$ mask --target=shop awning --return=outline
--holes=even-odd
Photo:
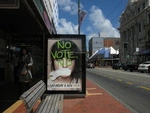
[[[30,33],[34,34],[37,33],[49,33],[47,26],[46,26],[44,21],[41,15],[35,5],[33,1],[32,0],[28,0],[24,1],[25,0],[20,0],[19,8],[17,9],[0,9],[0,28],[1,30],[11,34],[15,34]]]
[[[105,58],[109,58],[111,56],[109,55],[114,55],[119,54],[119,51],[116,50],[112,47],[106,48],[108,47],[105,47],[101,48],[94,53],[89,59],[96,58],[96,56],[101,55]]]
[[[141,55],[150,54],[150,49],[145,49],[147,50],[142,50],[138,52],[138,55]]]

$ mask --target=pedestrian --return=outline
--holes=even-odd
[[[18,72],[17,70],[18,74],[17,73],[19,81],[19,82],[18,86],[19,84],[19,94],[21,94],[30,88],[29,83],[31,82],[32,78],[31,67],[33,64],[33,60],[27,49],[28,48],[23,48],[22,47],[21,52],[18,62]]]

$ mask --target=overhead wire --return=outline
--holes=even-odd
[[[106,17],[107,18],[111,15],[116,8],[120,5],[123,0],[120,0],[119,2],[112,10]]]
[[[103,22],[101,22],[102,24],[103,25],[107,19],[115,10],[122,2],[124,0],[120,0],[118,3],[112,10],[105,18]],[[114,20],[125,8],[123,9],[118,13],[117,14],[113,19]]]

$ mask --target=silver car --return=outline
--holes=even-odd
[[[144,72],[148,72],[150,67],[150,61],[145,61],[147,62],[144,62],[140,64],[139,63],[138,71],[142,72],[140,73]]]

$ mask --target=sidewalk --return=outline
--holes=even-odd
[[[86,97],[84,98],[65,99],[64,98],[63,109],[63,113],[133,113],[118,101],[106,92],[106,91],[99,87],[95,84],[89,80],[87,78],[86,87]],[[25,113],[25,108],[22,102],[22,101],[19,100],[11,106],[6,110],[2,113]],[[37,104],[36,107],[38,104],[37,102]]]

